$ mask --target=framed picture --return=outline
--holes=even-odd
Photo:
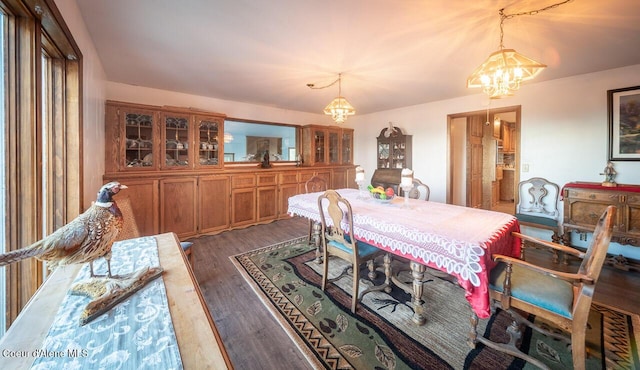
[[[614,161],[640,161],[640,86],[612,90],[608,90],[607,93],[609,116],[609,160]]]

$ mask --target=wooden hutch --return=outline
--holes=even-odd
[[[338,127],[313,125],[300,127],[297,132],[304,158],[301,166],[296,166],[296,162],[273,163],[271,168],[260,168],[257,162],[224,164],[224,114],[195,110],[187,108],[154,106],[112,101],[107,101],[105,112],[105,181],[117,180],[129,187],[121,196],[129,196],[140,230],[145,236],[173,231],[182,239],[268,222],[287,217],[288,197],[304,192],[304,183],[315,174],[321,176],[334,188],[356,187],[353,160],[353,130]]]

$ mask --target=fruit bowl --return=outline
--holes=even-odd
[[[378,202],[383,203],[390,203],[395,197],[395,195],[391,196],[389,196],[385,194],[385,198],[384,199],[380,197],[384,194],[382,194],[377,192],[370,192],[370,195],[372,199]]]

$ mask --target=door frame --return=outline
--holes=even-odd
[[[514,206],[518,202],[517,192],[517,186],[520,180],[521,148],[521,106],[518,105],[496,108],[490,108],[476,111],[448,114],[447,117],[447,143],[448,147],[447,154],[447,187],[446,202],[453,205],[453,198],[456,185],[454,182],[454,175],[456,172],[453,159],[460,155],[460,147],[453,142],[454,138],[452,127],[454,121],[459,123],[462,117],[468,123],[468,118],[474,116],[483,115],[486,117],[488,111],[488,122],[493,122],[494,116],[507,113],[515,113],[515,132],[514,136],[515,144],[515,153],[514,190],[515,197]],[[468,142],[468,133],[465,128],[464,138],[465,137],[464,149],[461,151],[467,154],[466,142]],[[469,161],[465,159],[464,163],[466,167],[464,172],[468,174],[469,168]],[[468,185],[466,181],[467,176],[465,176],[465,190]],[[468,196],[464,205],[468,207]],[[458,153],[454,153],[457,149]]]

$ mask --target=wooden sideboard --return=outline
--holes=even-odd
[[[566,241],[569,237],[571,230],[586,232],[592,232],[600,216],[609,205],[617,206],[617,213],[614,221],[612,241],[622,244],[640,247],[640,185],[624,185],[620,184],[616,187],[605,187],[598,183],[582,182],[573,182],[565,185],[562,191],[564,206],[564,213],[563,224]],[[613,263],[625,264],[626,261],[614,261]]]
[[[196,171],[153,171],[142,173],[133,173],[125,172],[105,174],[104,181],[119,181],[129,187],[116,196],[116,201],[121,197],[128,197],[139,228],[142,235],[152,235],[168,232],[175,232],[181,240],[201,235],[211,234],[287,218],[288,197],[306,192],[304,183],[314,175],[320,176],[333,188],[356,188],[354,166],[301,167],[290,165],[263,169],[253,166],[238,167],[206,172]]]
[[[171,233],[156,236],[160,263],[164,270],[163,277],[173,326],[184,369],[234,369],[208,309],[192,271],[175,235]],[[78,264],[56,269],[38,290],[0,341],[0,350],[13,351],[24,351],[37,349],[43,343],[60,305],[82,265]],[[0,361],[0,369],[20,369],[29,368],[34,360],[32,356],[1,356]]]

